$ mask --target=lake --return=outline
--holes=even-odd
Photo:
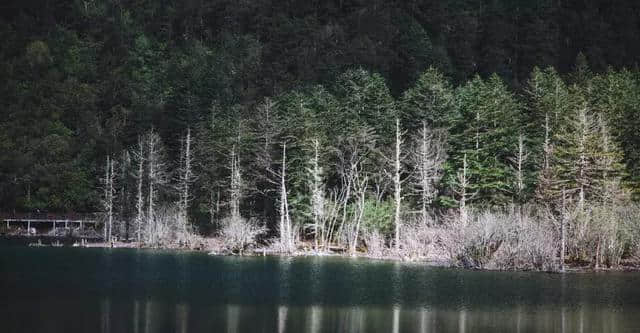
[[[487,272],[428,267],[424,265],[332,257],[219,257],[196,253],[127,249],[39,248],[2,244],[0,250],[0,332],[229,332],[572,332],[640,332],[640,273],[603,273],[557,274],[516,272]]]

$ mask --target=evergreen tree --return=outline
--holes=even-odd
[[[449,160],[449,164],[446,168],[448,173],[445,177],[450,185],[454,184],[457,171],[461,168],[463,156],[467,155],[467,177],[472,186],[470,190],[477,193],[477,200],[489,204],[504,203],[510,201],[510,197],[514,192],[514,184],[509,159],[513,153],[513,147],[518,141],[521,108],[520,104],[502,81],[495,75],[485,81],[477,77],[458,89],[456,93],[456,106],[460,115],[460,119],[451,130]]]
[[[413,87],[404,92],[399,103],[399,110],[403,127],[410,132],[414,132],[422,128],[422,123],[425,122],[431,128],[450,128],[457,120],[458,116],[454,107],[454,94],[450,82],[436,69],[431,67],[421,75]]]

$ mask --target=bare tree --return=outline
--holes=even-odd
[[[316,137],[313,141],[313,156],[310,162],[311,166],[308,170],[311,180],[311,203],[313,223],[315,251],[317,251],[320,245],[319,243],[322,239],[320,231],[324,229],[324,225],[319,225],[324,219],[325,212],[324,209],[324,201],[325,197],[324,190],[324,186],[322,176],[322,169],[319,165],[319,148],[320,142]]]
[[[587,108],[585,106],[579,110],[578,117],[578,130],[579,128],[578,140],[579,158],[576,167],[578,168],[577,177],[579,188],[579,207],[582,212],[585,206],[585,187],[589,185],[590,180],[588,174],[587,175],[589,162],[587,154],[587,148],[589,136],[593,130],[594,125],[590,116],[587,112]]]
[[[191,198],[190,191],[190,186],[195,179],[193,172],[193,161],[191,129],[189,127],[185,136],[182,142],[181,147],[180,166],[178,172],[178,184],[177,188],[179,193],[178,207],[181,214],[186,215]]]
[[[341,179],[341,187],[336,198],[339,202],[341,207],[341,217],[336,231],[333,225],[329,226],[328,238],[329,243],[333,243],[335,239],[335,235],[341,236],[345,227],[348,223],[348,208],[352,195],[352,191],[356,181],[356,176],[367,162],[371,155],[375,150],[375,144],[377,138],[372,129],[368,128],[360,128],[351,135],[341,139],[340,147],[337,151],[337,156],[338,160],[337,169]],[[349,242],[350,238],[347,234],[346,242]]]
[[[330,243],[330,232],[336,225],[341,214],[340,215],[341,206],[340,191],[334,188],[329,194],[328,198],[324,199],[323,207],[323,215],[321,220],[321,224],[326,227],[321,229],[322,233],[322,244],[321,244],[324,249],[327,249]]]
[[[543,169],[549,169],[552,149],[551,142],[551,130],[549,116],[548,111],[545,115],[544,131],[543,154]]]
[[[178,212],[181,217],[178,221],[180,224],[179,228],[181,229],[182,235],[184,237],[189,234],[188,227],[188,210],[191,199],[190,189],[190,185],[194,182],[195,178],[193,172],[193,161],[191,128],[188,128],[185,136],[181,144],[180,166],[178,170],[178,180],[177,189],[179,194],[179,198],[177,206],[178,208]]]
[[[139,135],[138,140],[137,150],[132,153],[136,162],[137,166],[136,170],[134,172],[134,177],[136,180],[136,214],[135,218],[136,228],[136,238],[138,243],[140,243],[142,239],[141,237],[142,227],[144,220],[144,202],[143,191],[144,169],[145,156],[144,153],[144,145],[141,137]]]
[[[281,245],[283,246],[284,250],[289,252],[293,250],[293,244],[292,225],[289,213],[287,188],[286,183],[286,142],[283,142],[282,156],[280,177],[281,181],[280,186],[280,223],[279,228]]]
[[[457,180],[457,188],[453,190],[458,195],[459,211],[459,215],[460,221],[465,225],[468,221],[468,210],[467,206],[468,202],[474,197],[476,193],[470,191],[471,187],[470,188],[471,184],[468,173],[467,155],[465,152],[463,159],[463,165],[462,170],[458,171]]]
[[[147,216],[149,231],[149,241],[152,243],[156,241],[156,235],[159,230],[155,215],[155,211],[157,203],[158,192],[159,188],[167,183],[168,176],[166,160],[164,150],[160,136],[151,129],[146,136],[148,175],[148,208]]]
[[[131,156],[128,150],[123,150],[121,153],[120,162],[118,163],[120,167],[119,174],[120,181],[119,198],[119,211],[118,213],[120,222],[119,231],[120,236],[128,239],[130,236],[130,198],[129,179],[129,174],[131,166]]]
[[[561,237],[560,260],[560,270],[563,271],[565,270],[565,264],[566,242],[566,227],[569,214],[567,207],[567,198],[565,189],[563,188],[562,192],[562,196],[561,227],[560,225],[561,233]]]
[[[399,118],[396,118],[395,135],[395,140],[393,158],[388,158],[393,165],[393,173],[384,170],[388,177],[392,179],[394,188],[394,226],[395,230],[394,235],[394,246],[397,253],[399,253],[400,247],[401,210],[402,198],[403,200],[402,191],[402,183],[405,181],[401,179],[401,175],[404,171],[404,161],[406,157],[402,152],[402,146],[404,142],[403,137],[402,139],[403,134],[401,131]]]
[[[430,220],[427,209],[430,204],[437,193],[436,186],[443,175],[443,165],[446,160],[446,131],[442,130],[431,130],[424,121],[419,135],[415,140],[414,146],[410,156],[411,163],[414,171],[412,175],[414,192],[419,196],[421,207],[421,212],[422,222],[425,223]]]
[[[518,142],[516,146],[517,151],[516,156],[508,159],[515,165],[513,167],[515,171],[515,181],[516,195],[520,198],[525,188],[524,177],[524,165],[529,156],[525,144],[525,139],[523,135],[519,134],[518,138]]]
[[[236,145],[234,144],[231,150],[230,173],[230,198],[229,202],[230,210],[230,214],[232,218],[236,219],[240,217],[240,202],[242,198],[242,191],[243,187],[242,172],[240,164],[239,156],[236,151]]]
[[[525,137],[521,132],[518,137],[518,142],[516,146],[517,152],[514,157],[510,157],[509,159],[513,164],[512,168],[515,170],[515,196],[518,202],[518,221],[522,223],[522,206],[525,187],[524,167],[529,155],[526,148],[525,143]]]
[[[362,222],[365,208],[365,204],[368,182],[368,176],[364,175],[361,175],[359,170],[356,170],[354,180],[354,190],[357,201],[356,202],[356,210],[354,220],[355,229],[353,233],[350,250],[351,254],[355,254],[359,236],[361,223]]]
[[[105,168],[104,189],[104,193],[103,204],[105,211],[106,219],[104,229],[104,238],[105,242],[111,242],[113,233],[113,214],[115,191],[114,183],[115,173],[115,161],[109,156],[107,156],[106,164]]]

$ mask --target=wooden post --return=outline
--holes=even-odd
[[[67,228],[68,224],[68,220],[65,220],[64,224],[65,222],[64,226],[65,224],[65,230]]]
[[[30,226],[30,222],[32,221],[28,220],[27,221],[27,234],[30,235],[30,228],[31,230]]]

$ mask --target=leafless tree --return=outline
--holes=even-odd
[[[396,118],[396,135],[395,146],[394,173],[393,177],[394,187],[394,198],[395,206],[394,215],[395,237],[395,248],[399,253],[400,245],[400,235],[401,213],[402,188],[401,173],[403,170],[402,152],[401,151],[403,142],[399,118]]]
[[[115,161],[109,156],[107,156],[106,164],[105,169],[105,176],[103,180],[104,192],[103,202],[103,206],[105,210],[106,219],[104,229],[104,238],[105,242],[111,242],[113,233],[113,213],[115,193],[114,178],[115,180]]]
[[[566,228],[569,212],[567,206],[567,199],[566,192],[563,188],[562,193],[562,202],[561,219],[560,224],[561,222],[560,230],[561,228],[561,236],[560,259],[560,270],[563,271],[565,270],[565,264],[566,242],[566,236],[567,232]]]
[[[376,150],[375,146],[377,137],[371,128],[361,128],[356,130],[353,134],[343,137],[339,141],[339,147],[336,151],[338,162],[336,167],[341,180],[341,186],[336,197],[340,204],[341,214],[337,229],[330,225],[329,228],[328,242],[333,244],[337,236],[343,236],[344,229],[349,223],[348,206],[351,201],[353,188],[356,182],[356,174],[363,172],[364,164],[366,164]],[[347,244],[351,238],[348,235],[344,238]]]
[[[177,189],[179,194],[178,207],[180,213],[186,216],[190,201],[191,201],[190,186],[195,180],[193,172],[193,167],[194,159],[193,161],[192,142],[191,130],[189,127],[181,145],[180,165],[178,171],[178,180]]]
[[[280,208],[279,212],[280,216],[280,223],[279,228],[281,245],[284,251],[291,252],[293,249],[293,233],[291,220],[289,212],[288,195],[286,181],[287,160],[286,149],[286,142],[283,143],[280,178]]]
[[[240,161],[238,153],[236,151],[236,145],[233,145],[230,156],[230,187],[229,191],[230,195],[229,203],[230,209],[230,214],[232,218],[236,219],[240,217],[240,203],[243,195],[242,191],[243,187],[242,171],[240,165]]]
[[[446,160],[446,131],[442,130],[431,130],[424,121],[423,125],[418,137],[415,138],[413,148],[410,154],[410,160],[413,167],[412,182],[413,191],[420,197],[422,222],[427,223],[430,219],[427,208],[437,194],[436,186],[443,175],[443,165]]]
[[[360,229],[364,214],[365,208],[365,203],[367,191],[368,183],[369,180],[366,174],[362,175],[360,170],[355,169],[354,186],[354,191],[356,199],[356,207],[354,219],[353,224],[354,224],[354,228],[350,243],[351,243],[350,251],[352,255],[355,254],[358,242],[358,238],[360,233]]]
[[[314,243],[316,252],[321,244],[319,244],[322,240],[321,230],[325,230],[325,226],[320,222],[323,222],[325,217],[325,197],[323,180],[322,175],[323,171],[319,164],[320,155],[319,157],[320,142],[316,137],[313,141],[313,153],[308,170],[311,179],[310,183],[311,195],[311,203],[313,223]]]
[[[518,142],[516,146],[517,152],[515,156],[508,159],[513,163],[513,168],[515,171],[515,180],[516,196],[521,197],[523,192],[525,188],[524,178],[524,165],[529,157],[529,153],[526,148],[525,143],[525,138],[521,132],[518,137]]]
[[[471,184],[468,172],[467,155],[465,152],[463,159],[463,165],[462,170],[459,170],[457,176],[457,185],[454,191],[458,195],[459,211],[459,218],[462,223],[465,224],[468,222],[468,210],[467,203],[477,194],[474,192],[470,192]]]
[[[118,164],[120,168],[119,173],[120,184],[119,195],[119,210],[118,214],[119,218],[119,228],[118,232],[121,237],[129,239],[130,235],[130,206],[131,194],[129,188],[129,176],[131,165],[131,156],[128,150],[124,149],[121,153],[120,162]]]
[[[192,141],[191,130],[189,127],[185,136],[181,143],[180,165],[178,171],[178,180],[177,187],[179,198],[177,205],[179,214],[181,217],[178,221],[180,225],[181,233],[183,243],[186,239],[186,235],[190,233],[188,229],[188,210],[191,199],[190,186],[194,181],[195,177],[193,173],[193,164]]]
[[[141,234],[144,221],[144,202],[143,191],[144,169],[145,156],[144,151],[144,145],[141,137],[139,135],[137,149],[133,153],[134,158],[137,166],[134,172],[134,177],[136,180],[136,214],[135,218],[136,230],[136,238],[138,243],[142,242]]]
[[[148,235],[150,243],[154,243],[157,239],[157,235],[160,231],[155,216],[159,188],[167,184],[168,180],[168,168],[163,145],[160,137],[155,131],[150,130],[146,136],[148,176],[148,211],[146,217],[148,221],[149,230],[150,234]]]

